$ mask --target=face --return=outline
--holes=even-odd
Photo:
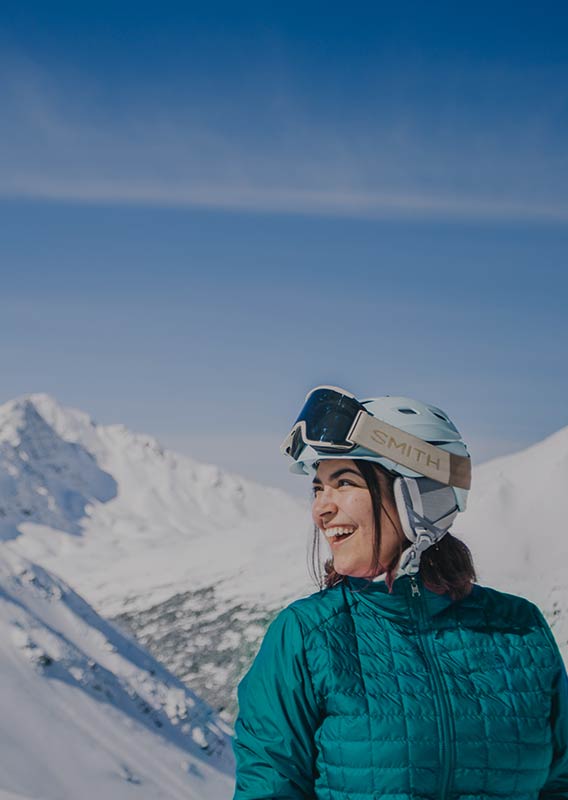
[[[381,546],[379,556],[381,567],[374,575],[372,569],[375,526],[372,499],[364,479],[357,468],[355,460],[331,459],[320,462],[313,483],[314,498],[312,508],[313,521],[323,534],[330,546],[335,570],[340,574],[355,577],[372,578],[383,573],[396,552],[402,536],[399,520],[395,505],[384,491],[382,495],[381,520]]]

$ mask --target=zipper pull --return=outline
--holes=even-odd
[[[418,585],[413,575],[410,577],[412,592],[412,596],[420,596],[420,590]]]

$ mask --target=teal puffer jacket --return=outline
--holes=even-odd
[[[236,800],[320,798],[326,800],[543,800],[568,800],[568,679],[558,648],[542,613],[530,601],[475,584],[469,597],[457,602],[427,590],[419,576],[395,579],[391,595],[385,583],[354,579],[291,604],[271,624],[252,667],[238,687],[239,713],[235,728],[234,748],[237,762]]]

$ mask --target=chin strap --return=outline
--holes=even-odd
[[[398,478],[394,484],[395,499],[404,533],[411,542],[411,546],[404,551],[400,560],[397,572],[397,577],[401,575],[414,575],[418,573],[423,552],[440,541],[447,532],[453,521],[458,511],[457,505],[450,509],[443,509],[448,512],[434,523],[425,518],[421,494],[416,479]]]
[[[421,557],[423,552],[435,544],[444,536],[447,531],[442,531],[434,526],[429,526],[426,528],[417,529],[418,531],[416,539],[409,548],[404,551],[400,560],[397,574],[416,575],[419,571]],[[424,519],[422,520],[423,524],[429,525]]]

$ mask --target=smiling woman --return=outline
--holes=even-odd
[[[239,686],[239,710],[234,747],[237,760],[236,800],[288,799],[369,800],[384,798],[432,800],[559,800],[568,796],[568,678],[556,642],[540,610],[528,600],[478,585],[469,549],[448,532],[457,514],[465,509],[470,482],[470,457],[457,429],[441,409],[409,398],[385,397],[361,401],[334,386],[313,389],[282,447],[294,460],[293,471],[313,475],[313,515],[317,544],[323,538],[330,550],[319,592],[288,605],[270,626],[255,661]]]

